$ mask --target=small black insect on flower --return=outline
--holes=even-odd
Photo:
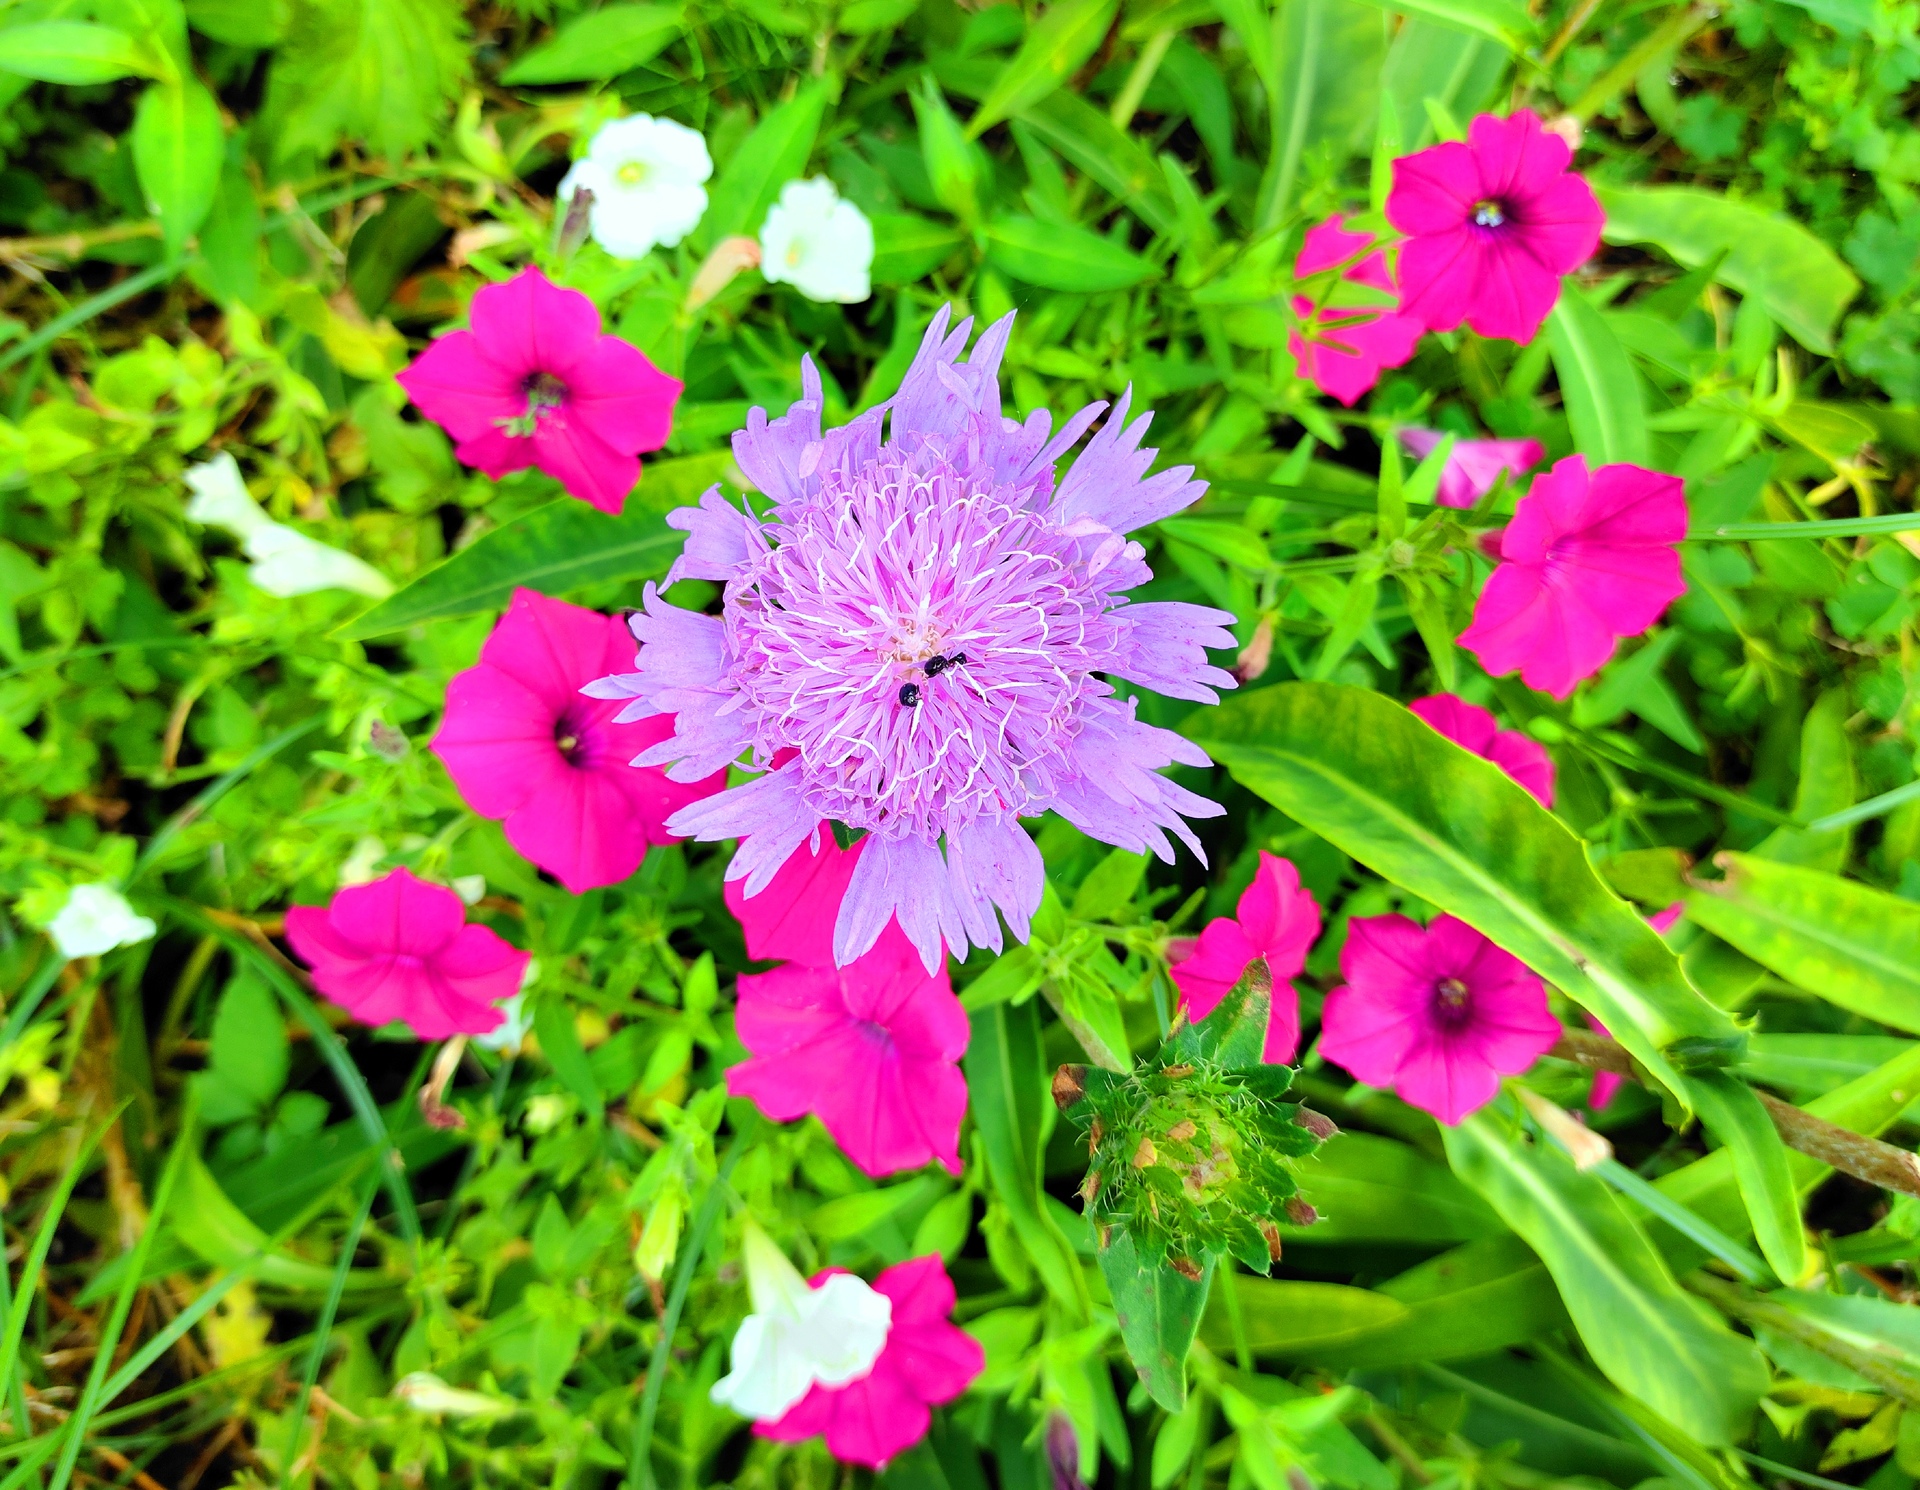
[[[916,707],[920,701],[921,691],[918,685],[913,683],[905,683],[899,690],[898,701],[901,706],[907,708]]]
[[[965,664],[968,660],[965,653],[957,653],[950,657],[938,655],[929,658],[924,665],[926,675],[930,678],[936,677],[948,669]]]

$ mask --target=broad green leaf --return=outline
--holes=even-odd
[[[1268,164],[1261,184],[1256,226],[1263,231],[1279,224],[1291,204],[1302,164],[1310,152],[1354,153],[1357,140],[1370,138],[1377,124],[1379,89],[1387,33],[1379,13],[1356,0],[1291,0],[1277,14],[1274,30],[1274,94]]]
[[[1270,87],[1274,64],[1271,15],[1265,0],[1218,0],[1215,7],[1221,18],[1240,38],[1256,75]]]
[[[548,41],[519,57],[499,78],[504,85],[516,86],[610,79],[650,61],[686,30],[681,6],[637,3],[611,5],[571,19]]]
[[[1630,905],[1605,886],[1569,829],[1497,768],[1425,727],[1404,707],[1367,689],[1298,681],[1257,690],[1191,716],[1184,729],[1241,783],[1376,872],[1474,926],[1597,1015],[1663,1081],[1674,1073],[1666,1050],[1685,1041],[1688,1054],[1738,1046],[1737,1027],[1689,986],[1673,954]]]
[[[1235,1349],[1236,1339],[1224,1290],[1231,1285],[1238,1301],[1248,1348],[1257,1356],[1310,1356],[1324,1348],[1340,1346],[1405,1322],[1412,1316],[1408,1305],[1373,1290],[1327,1283],[1269,1279],[1235,1272],[1223,1281],[1222,1289],[1209,1300],[1201,1326],[1201,1336],[1210,1349],[1227,1356]]]
[[[1812,352],[1831,353],[1833,327],[1859,290],[1860,281],[1834,251],[1799,223],[1777,212],[1712,191],[1680,186],[1618,187],[1595,185],[1606,216],[1604,238],[1613,243],[1654,243],[1684,267],[1697,267],[1724,252],[1717,279],[1761,302],[1768,314]]]
[[[1180,1412],[1186,1403],[1185,1364],[1205,1307],[1216,1264],[1210,1257],[1201,1266],[1201,1277],[1194,1281],[1166,1266],[1146,1263],[1139,1257],[1126,1226],[1113,1227],[1108,1245],[1099,1252],[1099,1265],[1107,1282],[1121,1334],[1140,1379],[1155,1402],[1170,1412]]]
[[[1573,288],[1564,286],[1558,303],[1548,318],[1546,328],[1563,400],[1577,449],[1593,467],[1624,461],[1647,466],[1651,459],[1642,386],[1628,354],[1602,315]]]
[[[736,150],[712,188],[709,207],[698,228],[699,242],[709,245],[733,234],[758,235],[768,210],[788,181],[804,176],[824,115],[828,97],[824,83],[814,82],[802,87],[792,98],[769,111]]]
[[[133,36],[114,28],[85,22],[49,20],[13,26],[0,31],[0,71],[42,81],[68,85],[97,84],[131,76],[153,76],[158,71],[156,54]]]
[[[1383,10],[1429,21],[1450,28],[1479,35],[1498,43],[1510,53],[1521,52],[1536,36],[1538,26],[1525,6],[1505,0],[1365,0]]]
[[[1667,1266],[1611,1190],[1599,1178],[1579,1172],[1561,1153],[1520,1142],[1484,1110],[1443,1131],[1450,1163],[1536,1252],[1551,1274],[1589,1354],[1614,1384],[1705,1444],[1720,1445],[1736,1441],[1770,1381],[1760,1351],[1680,1290]]]
[[[980,212],[979,192],[982,160],[977,148],[970,143],[932,76],[927,76],[911,96],[925,169],[936,200],[971,229],[977,225]]]
[[[1118,10],[1118,0],[1054,0],[1039,21],[1030,28],[1014,57],[1008,62],[966,128],[968,139],[977,138],[984,130],[1036,104],[1062,86],[1099,48]]]
[[[1265,540],[1241,523],[1212,518],[1174,517],[1163,519],[1159,525],[1162,531],[1241,568],[1260,575],[1273,566],[1273,558]]]
[[[1008,215],[995,218],[986,225],[986,262],[1010,277],[1043,288],[1091,293],[1123,289],[1156,276],[1159,271],[1149,262],[1107,238],[1076,226],[1042,222],[1031,217]]]
[[[288,0],[202,0],[186,0],[184,8],[188,24],[200,34],[230,46],[253,50],[269,48],[280,41],[286,29],[290,7]]]
[[[270,990],[243,970],[229,981],[217,1006],[209,1051],[211,1070],[203,1075],[217,1091],[218,1099],[229,1104],[225,1111],[203,1099],[203,1116],[211,1123],[231,1121],[240,1116],[262,1112],[277,1097],[287,1081],[289,1044],[282,1010]],[[239,1111],[232,1110],[232,1100],[237,1097],[242,1105]]]
[[[1721,881],[1697,883],[1686,900],[1688,917],[1786,980],[1848,1010],[1902,1030],[1920,1033],[1920,904],[1827,872],[1730,852],[1715,857],[1725,874]]]
[[[536,1003],[533,1026],[542,1054],[561,1080],[590,1113],[598,1115],[604,1108],[604,1098],[575,1028],[572,1015],[566,1003],[556,998],[543,998]]]
[[[1414,149],[1435,137],[1425,104],[1430,98],[1455,115],[1469,116],[1490,102],[1508,68],[1509,56],[1506,45],[1418,16],[1410,16],[1401,24],[1389,50],[1382,76],[1383,90],[1398,123],[1398,153]]]
[[[228,1196],[197,1154],[189,1154],[181,1174],[181,1197],[169,1230],[197,1258],[218,1268],[230,1269],[246,1265],[270,1244],[270,1237]],[[261,1280],[284,1288],[324,1293],[336,1285],[334,1269],[272,1251],[256,1267]],[[393,1286],[395,1280],[382,1270],[349,1270],[344,1287],[356,1290]]]
[[[1687,1078],[1692,1102],[1703,1123],[1730,1153],[1737,1181],[1756,1238],[1769,1265],[1784,1283],[1796,1285],[1807,1270],[1807,1256],[1799,1201],[1786,1148],[1769,1114],[1749,1086],[1728,1072],[1694,1072]]]
[[[207,218],[219,185],[225,141],[218,103],[197,79],[189,76],[179,81],[152,84],[143,94],[136,109],[131,141],[134,161],[148,209],[160,222],[168,254],[176,253]]]
[[[918,0],[854,0],[839,13],[838,28],[845,35],[863,36],[900,25],[918,9]]]
[[[348,624],[342,634],[354,641],[384,635],[436,620],[503,608],[517,587],[558,597],[592,584],[660,575],[679,553],[684,535],[667,527],[662,516],[633,502],[620,516],[612,516],[565,496],[528,513],[478,539]]]
[[[875,240],[875,255],[871,271],[873,284],[896,286],[920,282],[966,245],[966,236],[950,226],[910,213],[877,214],[871,219]]]
[[[1808,712],[1802,724],[1798,781],[1793,815],[1808,822],[1853,806],[1857,798],[1857,779],[1846,721],[1853,711],[1848,691],[1844,686],[1827,689]],[[1807,829],[1778,828],[1751,851],[1756,857],[1836,873],[1844,867],[1851,839],[1850,827],[1818,833]]]
[[[963,1064],[969,1091],[969,1109],[980,1139],[994,1191],[1010,1217],[1020,1245],[1050,1293],[1071,1311],[1085,1314],[1084,1284],[1075,1255],[1041,1203],[1043,1122],[1051,1077],[1045,1065],[1036,1005],[1031,1001],[1015,1008],[1000,1003],[972,1015],[972,1034]]]
[[[1315,1153],[1299,1161],[1297,1176],[1302,1196],[1316,1208],[1320,1218],[1305,1228],[1284,1228],[1287,1244],[1335,1245],[1358,1242],[1457,1243],[1499,1233],[1505,1226],[1480,1198],[1448,1169],[1403,1142],[1362,1132],[1345,1131],[1327,1142]]]

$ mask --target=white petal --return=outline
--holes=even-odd
[[[224,452],[211,460],[188,469],[183,477],[194,493],[185,510],[185,516],[191,521],[224,528],[243,540],[260,528],[270,525],[271,519],[248,492],[233,455]]]
[[[293,529],[277,523],[269,523],[247,536],[243,549],[254,562],[248,574],[253,583],[266,592],[284,598],[330,589],[345,589],[381,598],[393,592],[391,583],[377,571],[353,555],[321,543]]]
[[[158,929],[154,920],[136,913],[120,892],[105,884],[76,885],[47,929],[61,955],[69,959],[101,954],[123,945],[132,945],[152,938]]]

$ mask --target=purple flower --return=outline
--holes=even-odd
[[[1208,756],[1177,734],[1138,721],[1109,678],[1209,704],[1233,676],[1207,662],[1207,649],[1232,646],[1225,612],[1179,602],[1127,603],[1125,592],[1151,576],[1132,531],[1185,508],[1205,490],[1183,466],[1148,475],[1156,450],[1139,448],[1150,415],[1128,423],[1129,389],[1062,478],[1054,466],[1107,409],[1094,403],[1053,432],[1045,410],[1020,423],[1002,415],[997,373],[1013,317],[991,325],[961,364],[971,321],[950,330],[945,308],[934,319],[896,397],[839,429],[822,432],[819,374],[803,361],[803,398],[777,420],[755,408],[733,445],[741,469],[772,505],[764,521],[728,505],[715,489],[669,519],[689,536],[667,583],[685,575],[725,583],[719,618],[675,608],[649,586],[631,628],[643,645],[635,672],[589,685],[596,696],[631,698],[620,718],[675,714],[675,734],[635,758],[693,782],[745,755],[761,776],[674,814],[669,830],[699,840],[740,839],[729,873],[752,897],[829,820],[868,836],[834,925],[833,959],[843,967],[872,947],[893,915],[931,971],[949,948],[1003,947],[996,907],[1021,941],[1045,886],[1041,856],[1017,820],[1053,810],[1099,840],[1172,859],[1169,830],[1201,853],[1187,819],[1223,811],[1157,773],[1168,764],[1209,765]]]

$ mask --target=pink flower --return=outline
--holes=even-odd
[[[1401,1098],[1451,1125],[1490,1101],[1498,1091],[1500,1075],[1523,1072],[1561,1036],[1541,982],[1518,960],[1465,923],[1443,913],[1425,929],[1400,914],[1352,920],[1340,961],[1346,984],[1328,993],[1319,1051],[1369,1085],[1393,1088]]]
[[[1517,478],[1532,470],[1545,456],[1544,446],[1532,439],[1496,440],[1456,440],[1442,472],[1435,499],[1439,505],[1456,508],[1470,508],[1493,490],[1503,472]],[[1400,442],[1417,458],[1425,460],[1445,439],[1443,432],[1407,426],[1397,431]]]
[[[1609,1105],[1626,1078],[1614,1072],[1600,1071],[1593,1078],[1588,1104],[1590,1111],[1599,1112]],[[1648,925],[1664,937],[1684,915],[1684,903],[1677,903],[1664,910],[1647,917]],[[1591,1029],[1604,1036],[1610,1036],[1610,1030],[1598,1019],[1590,1013],[1585,1016]]]
[[[534,465],[560,482],[569,493],[608,513],[617,513],[639,477],[638,453],[663,446],[683,383],[659,371],[638,349],[615,337],[600,335],[600,313],[585,294],[556,287],[539,270],[527,267],[511,280],[479,290],[470,307],[471,330],[453,332],[436,340],[397,378],[417,407],[456,439],[456,457],[495,478]]]
[[[1291,1061],[1297,1049],[1300,1032],[1298,994],[1291,980],[1302,971],[1308,951],[1321,929],[1320,911],[1312,895],[1301,887],[1296,868],[1288,861],[1261,850],[1255,878],[1238,902],[1235,919],[1216,918],[1204,928],[1192,953],[1170,969],[1189,1017],[1196,1022],[1207,1017],[1238,982],[1251,961],[1264,956],[1272,981],[1272,1003],[1262,1059],[1274,1064]]]
[[[892,1301],[892,1320],[885,1346],[869,1374],[838,1388],[816,1384],[804,1399],[777,1420],[755,1424],[755,1435],[791,1443],[824,1435],[829,1451],[840,1461],[876,1469],[922,1440],[931,1422],[931,1407],[957,1398],[985,1368],[985,1353],[979,1342],[949,1321],[957,1296],[938,1254],[903,1262],[880,1273],[872,1288]],[[828,1269],[810,1281],[816,1290],[836,1270]]]
[[[1686,534],[1688,515],[1681,479],[1627,464],[1607,465],[1589,475],[1584,457],[1567,457],[1534,482],[1501,539],[1501,560],[1480,595],[1473,622],[1459,640],[1495,676],[1519,669],[1525,685],[1563,698],[1608,660],[1619,638],[1644,632],[1686,588],[1676,547]]]
[[[1529,342],[1557,301],[1561,279],[1590,257],[1598,245],[1604,215],[1590,186],[1568,169],[1572,153],[1563,137],[1545,130],[1533,112],[1522,110],[1503,120],[1483,113],[1472,122],[1467,143],[1447,142],[1396,160],[1385,208],[1389,221],[1407,237],[1398,258],[1403,314],[1437,332],[1467,323],[1478,335]]]
[[[1412,701],[1407,707],[1428,725],[1458,745],[1496,764],[1548,808],[1553,806],[1555,769],[1552,759],[1544,747],[1520,732],[1500,729],[1492,713],[1451,694],[1437,694]]]
[[[675,783],[657,768],[633,768],[630,758],[672,733],[671,716],[618,724],[618,705],[584,697],[579,690],[633,654],[623,622],[520,588],[482,649],[478,665],[457,675],[448,686],[445,716],[432,744],[468,805],[481,816],[503,820],[507,839],[526,859],[555,875],[572,894],[625,880],[638,867],[649,845],[674,841],[663,825],[671,813],[725,787],[724,771],[695,783]]]
[[[1291,305],[1307,331],[1291,333],[1288,344],[1302,377],[1349,408],[1375,384],[1382,368],[1399,366],[1411,358],[1423,329],[1421,323],[1386,305],[1342,302],[1346,297],[1336,290],[1334,300],[1315,317],[1315,300],[1295,295]],[[1293,271],[1297,280],[1323,272],[1363,252],[1374,241],[1369,234],[1343,229],[1343,217],[1338,214],[1307,232]],[[1375,251],[1341,272],[1340,279],[1392,295],[1396,288],[1383,252]]]
[[[286,915],[286,934],[296,953],[312,970],[313,982],[322,994],[370,1026],[401,1020],[421,1039],[438,1039],[457,1034],[484,1034],[498,1027],[504,1016],[496,1005],[518,993],[530,958],[484,926],[465,925],[465,907],[454,891],[420,881],[403,867],[374,882],[340,890],[326,908],[294,907]]]
[[[938,1161],[956,1174],[961,1171],[957,1145],[968,1094],[958,1063],[969,1042],[970,1022],[951,988],[944,962],[929,975],[914,947],[892,918],[871,949],[842,968],[833,965],[832,930],[839,903],[870,838],[843,852],[822,826],[817,849],[803,842],[759,895],[747,899],[738,880],[726,884],[728,905],[744,921],[750,955],[795,957],[769,973],[739,977],[735,1029],[751,1058],[727,1070],[728,1090],[752,1100],[768,1117],[784,1123],[812,1112],[858,1167],[876,1177]]]

